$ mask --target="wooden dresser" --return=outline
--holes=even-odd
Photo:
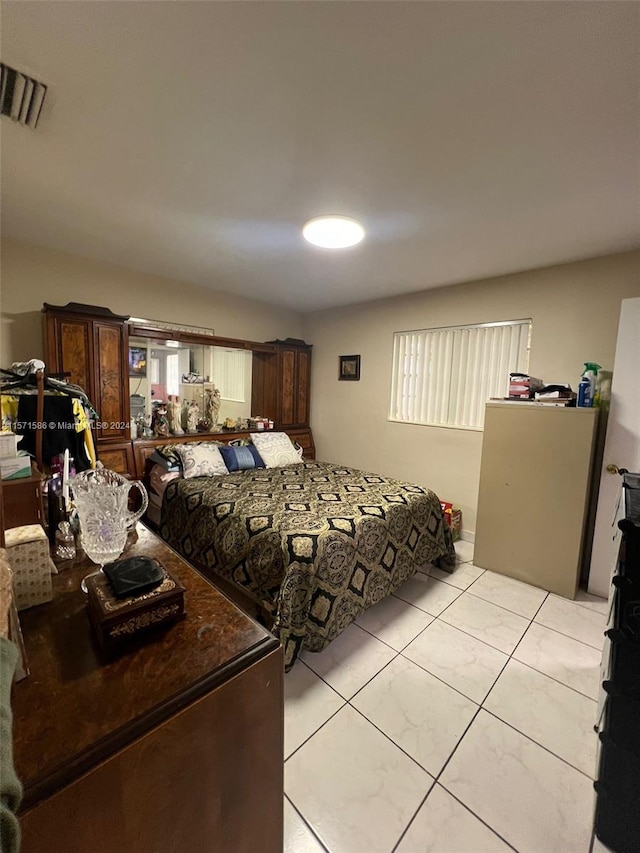
[[[13,687],[15,765],[25,789],[20,815],[23,853],[181,853],[214,850],[218,853],[281,853],[283,839],[283,660],[278,640],[240,610],[150,531],[139,524],[124,553],[154,555],[186,588],[186,618],[115,653],[101,652],[90,627],[80,581],[94,566],[88,560],[77,561],[54,578],[54,601],[22,612],[21,619],[30,675]]]

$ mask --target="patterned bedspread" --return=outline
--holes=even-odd
[[[451,572],[456,562],[451,534],[442,516],[438,497],[429,489],[361,471],[320,462],[304,462],[279,469],[252,469],[219,477],[182,479],[168,485],[162,507],[161,535],[168,543],[195,564],[210,570],[239,585],[258,601],[265,602],[274,614],[274,631],[284,646],[286,669],[292,666],[301,648],[319,652],[366,609],[391,593],[416,571],[432,562]]]

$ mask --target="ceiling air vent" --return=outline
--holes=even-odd
[[[0,113],[23,125],[35,128],[39,119],[47,88],[47,86],[26,75],[0,62]]]

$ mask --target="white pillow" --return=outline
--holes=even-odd
[[[267,468],[273,468],[282,467],[293,464],[300,463],[301,457],[295,449],[290,439],[285,433],[279,432],[267,432],[265,433],[251,433],[252,440]]]
[[[214,444],[198,444],[192,448],[186,443],[175,447],[181,459],[184,479],[203,476],[215,476],[229,473],[218,446]]]

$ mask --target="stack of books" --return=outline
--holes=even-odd
[[[28,454],[17,450],[17,443],[20,437],[12,432],[6,431],[0,432],[0,478],[4,480],[12,480],[24,477],[28,477],[31,473],[31,458]]]

